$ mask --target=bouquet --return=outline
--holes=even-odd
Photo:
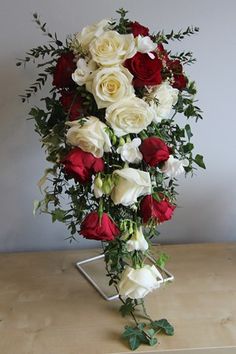
[[[17,62],[18,66],[31,62],[36,63],[39,72],[36,80],[21,97],[23,102],[28,101],[52,76],[52,86],[47,96],[40,99],[43,107],[33,107],[29,113],[35,124],[35,130],[39,135],[51,166],[40,180],[39,185],[44,194],[43,200],[35,202],[34,209],[52,215],[52,220],[65,223],[70,233],[69,240],[76,239],[77,235],[102,242],[105,257],[106,271],[110,279],[109,284],[115,287],[122,303],[120,311],[123,316],[131,315],[135,326],[126,326],[123,335],[128,341],[133,351],[142,343],[153,345],[157,344],[157,333],[162,332],[172,336],[174,329],[166,319],[155,321],[146,312],[143,298],[159,286],[162,275],[159,269],[164,267],[169,256],[160,253],[152,266],[146,262],[152,241],[158,234],[156,226],[171,219],[176,207],[176,177],[183,173],[192,175],[197,165],[205,169],[202,155],[193,155],[192,135],[189,118],[196,120],[202,118],[200,108],[195,104],[196,86],[187,75],[184,68],[195,61],[191,52],[172,53],[167,47],[171,40],[180,40],[199,31],[197,27],[189,27],[184,31],[165,33],[161,31],[152,35],[148,28],[135,21],[130,21],[125,10],[120,8],[118,20],[104,20],[84,28],[64,43],[48,30],[37,14],[33,15],[34,21],[49,39],[48,43],[31,49],[24,58]],[[178,113],[185,115],[187,122],[182,127],[178,123]],[[144,310],[145,323],[139,321],[137,310]]]

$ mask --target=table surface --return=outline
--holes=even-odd
[[[129,349],[126,343],[120,337],[123,327],[131,321],[127,318],[122,318],[118,312],[120,301],[106,302],[78,271],[75,266],[76,261],[98,254],[98,250],[77,250],[73,251],[14,253],[0,254],[0,354],[7,354],[119,354],[129,353]],[[136,351],[143,353],[161,353],[208,354],[236,353],[236,244],[227,244],[210,244],[168,245],[155,248],[155,252],[163,251],[170,255],[167,269],[175,275],[175,281],[150,294],[146,297],[147,309],[154,319],[166,318],[175,326],[175,335],[171,337],[159,335],[159,345],[155,347],[142,346]]]

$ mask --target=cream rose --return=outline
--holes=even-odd
[[[168,119],[173,106],[177,103],[179,91],[171,86],[168,82],[169,81],[166,81],[154,88],[151,94],[152,99],[151,103],[151,107],[155,110],[155,117],[154,121],[157,123],[161,122],[162,119]]]
[[[108,123],[113,129],[115,134],[119,137],[131,133],[138,133],[147,128],[147,127],[152,121],[155,117],[155,113],[153,109],[143,100],[136,97],[132,97],[130,98],[124,98],[113,104],[107,108],[105,117]]]
[[[144,297],[150,292],[160,286],[160,282],[164,279],[161,274],[154,265],[150,266],[151,265],[145,265],[141,268],[136,269],[126,266],[121,276],[120,282],[118,284],[118,290],[120,295],[126,297],[133,299],[139,299]]]
[[[109,26],[109,20],[105,19],[104,19],[99,22],[92,25],[91,25],[84,27],[80,33],[77,33],[76,38],[82,47],[82,48],[87,49],[90,43],[93,39],[98,37],[102,35],[104,32]]]
[[[86,89],[93,94],[96,102],[99,109],[102,108],[107,107],[113,103],[125,97],[129,97],[134,96],[134,90],[132,84],[133,75],[125,68],[121,66],[116,66],[114,67],[104,67],[99,69],[92,74],[86,84]]]
[[[110,141],[109,136],[105,131],[107,126],[103,123],[96,117],[91,116],[86,118],[83,125],[78,121],[69,122],[67,123],[70,127],[66,135],[67,143],[71,144],[71,145],[80,147],[84,151],[92,153],[96,157],[102,157],[104,153],[110,151],[111,145]]]
[[[97,68],[97,67],[96,63],[92,60],[91,60],[87,62],[85,59],[81,58],[77,61],[77,68],[72,75],[72,79],[80,86],[84,85],[87,81],[90,76]]]
[[[151,182],[149,173],[137,169],[129,168],[125,168],[120,170],[115,170],[113,173],[114,183],[115,185],[112,190],[111,198],[115,205],[120,204],[127,206],[131,205],[137,202],[137,198],[143,195],[151,194]]]
[[[143,157],[138,147],[141,145],[141,139],[139,138],[135,138],[130,142],[126,143],[123,145],[117,148],[117,154],[118,152],[121,156],[121,159],[126,162],[136,164],[142,161]]]
[[[140,250],[139,251],[145,252],[148,248],[148,243],[145,238],[142,231],[142,227],[138,228],[140,229],[135,230],[133,234],[130,239],[126,242],[128,252],[136,251]]]
[[[133,34],[120,34],[115,31],[105,31],[102,35],[95,39],[90,43],[89,48],[91,54],[94,61],[104,66],[110,66],[123,63],[126,59],[134,56],[136,52],[136,46]]]

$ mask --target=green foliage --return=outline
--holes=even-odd
[[[162,269],[164,269],[166,264],[170,257],[165,253],[163,253],[165,252],[161,253],[156,261],[157,266],[161,268]]]
[[[200,167],[204,169],[206,169],[206,168],[205,164],[203,160],[203,156],[198,154],[195,156],[194,162]]]
[[[152,321],[148,324],[144,323],[140,323],[135,326],[136,327],[127,326],[125,327],[125,331],[123,332],[122,337],[128,341],[131,350],[135,350],[136,349],[142,344],[147,344],[151,346],[157,345],[158,341],[156,335],[159,333],[163,333],[170,336],[174,334],[174,329],[172,325],[165,319],[162,319],[157,321]]]
[[[161,332],[165,333],[165,334],[170,336],[174,335],[174,327],[165,319],[160,319],[162,320],[154,321],[151,323],[151,327],[159,333]]]

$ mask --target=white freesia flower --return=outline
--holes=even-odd
[[[148,248],[148,243],[145,238],[142,231],[142,227],[138,228],[140,229],[135,230],[135,231],[131,237],[126,243],[128,252],[136,251],[140,250],[139,251],[145,252]]]
[[[141,145],[141,139],[139,138],[135,138],[130,142],[126,143],[122,146],[118,147],[117,152],[118,153],[121,155],[121,159],[126,162],[136,164],[140,162],[143,158],[143,157],[138,147]]]
[[[120,295],[126,297],[133,299],[139,299],[144,297],[150,292],[160,286],[159,280],[164,280],[161,274],[154,265],[150,266],[151,265],[144,265],[142,268],[136,269],[126,266],[121,276],[120,282],[118,284],[118,290]]]
[[[101,198],[103,194],[102,186],[103,182],[101,178],[99,176],[95,176],[97,177],[95,178],[93,184],[93,188],[94,194],[96,198]]]
[[[119,137],[131,133],[138,133],[147,128],[147,127],[152,121],[155,117],[155,113],[153,109],[143,100],[136,97],[131,97],[129,98],[124,98],[113,104],[107,108],[105,117],[108,123],[113,129],[115,134]]]
[[[91,59],[88,63],[85,59],[81,58],[77,61],[77,68],[72,75],[72,79],[80,86],[84,85],[87,81],[90,75],[95,71],[97,67],[96,63],[92,60]]]
[[[97,118],[93,116],[89,116],[91,117],[87,117],[83,125],[81,125],[79,121],[68,122],[67,124],[71,126],[67,133],[66,137],[69,144],[80,147],[84,151],[92,153],[96,157],[102,157],[104,153],[110,151],[111,145],[109,136],[106,132],[106,127],[108,127]]]
[[[161,170],[161,172],[165,173],[168,177],[172,178],[176,177],[184,172],[184,167],[188,166],[188,160],[180,160],[176,158],[175,159],[173,155],[170,155],[168,160],[164,163],[164,165]]]
[[[90,43],[93,39],[98,37],[102,35],[104,32],[109,26],[109,20],[105,19],[104,19],[99,22],[95,24],[84,27],[80,33],[77,33],[76,38],[80,44],[84,49],[88,49],[88,47]]]
[[[151,53],[150,52],[154,51],[157,47],[157,44],[153,42],[149,36],[146,36],[144,37],[140,35],[139,34],[136,38],[137,47],[137,51],[143,53],[149,53],[149,55],[152,60],[155,56]]]
[[[151,182],[149,173],[137,169],[129,168],[125,168],[120,170],[115,170],[113,173],[113,178],[115,178],[115,185],[112,190],[111,198],[115,205],[120,204],[127,206],[134,204],[137,200],[137,198],[143,195],[151,194]]]
[[[94,39],[90,44],[89,49],[91,54],[94,61],[104,66],[110,66],[123,63],[126,59],[134,56],[137,50],[133,34],[120,34],[115,31],[106,31],[99,37]]]
[[[122,66],[115,66],[113,67],[104,67],[99,69],[92,74],[86,84],[86,89],[93,94],[96,102],[99,109],[102,108],[107,107],[113,103],[125,97],[129,97],[134,96],[134,90],[132,84],[133,75],[127,69]]]
[[[151,94],[153,101],[151,101],[151,106],[155,111],[155,117],[154,121],[157,123],[161,122],[162,119],[166,119],[168,118],[173,106],[177,103],[179,91],[171,86],[168,81],[166,81],[161,84],[155,87]],[[154,102],[158,100],[158,103]]]

